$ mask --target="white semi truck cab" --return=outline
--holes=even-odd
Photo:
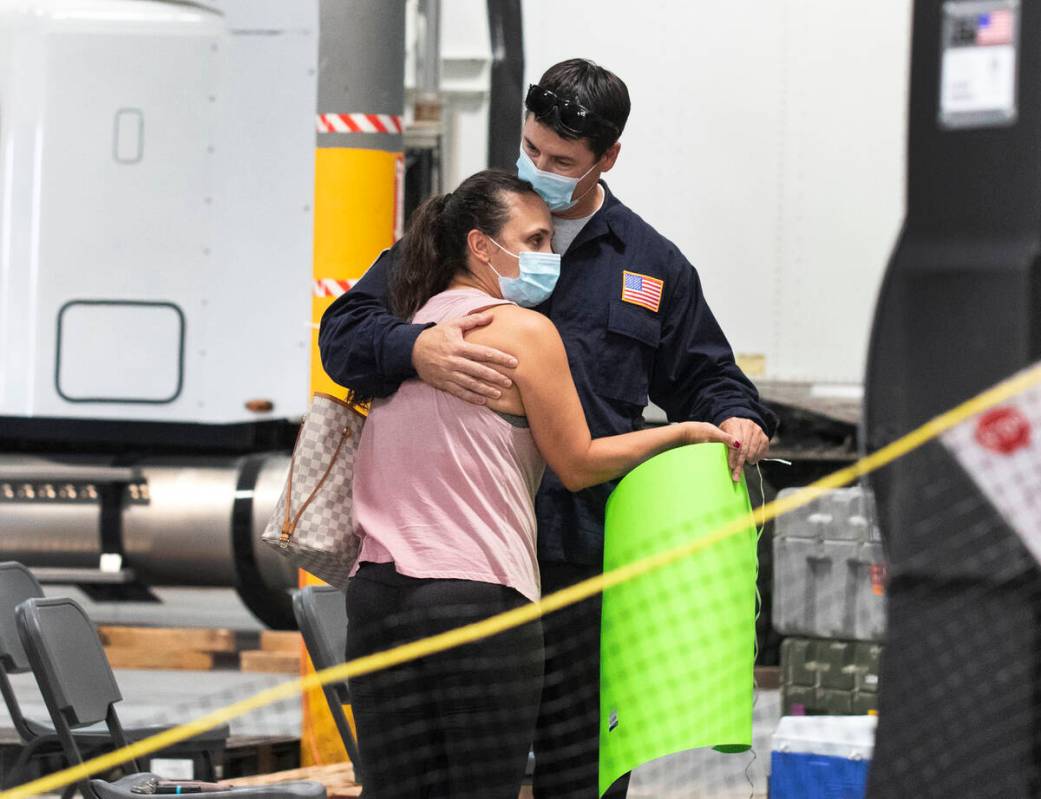
[[[286,3],[237,0],[191,3],[142,0],[0,0],[0,554],[33,565],[43,577],[98,587],[172,583],[236,585],[258,614],[276,624],[286,619],[287,606],[270,607],[271,589],[295,584],[295,573],[254,544],[284,476],[287,458],[263,451],[284,448],[308,402],[318,18],[317,0]]]
[[[307,405],[310,295],[317,17],[314,3],[219,2],[205,6],[141,0],[3,0],[0,11],[0,417],[24,419],[105,420],[232,425],[301,415]]]

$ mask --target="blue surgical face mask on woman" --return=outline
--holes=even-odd
[[[552,252],[526,251],[515,253],[508,250],[492,238],[488,237],[502,251],[519,260],[519,273],[517,277],[505,277],[488,262],[489,267],[499,276],[499,284],[503,298],[523,307],[532,308],[544,302],[552,294],[559,277],[560,271],[561,255]]]
[[[596,163],[580,177],[571,177],[538,169],[528,154],[522,148],[517,162],[518,177],[530,183],[552,212],[559,212],[569,210],[596,186],[596,182],[578,198],[573,197],[574,191],[578,184],[596,168]]]

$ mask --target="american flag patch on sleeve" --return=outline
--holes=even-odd
[[[626,302],[641,306],[654,312],[658,312],[662,296],[664,284],[663,280],[625,270],[623,274],[623,278],[621,299]]]

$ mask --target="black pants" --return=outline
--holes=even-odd
[[[543,675],[543,644],[539,621],[479,641],[349,681],[367,799],[517,799],[533,737]],[[514,590],[499,585],[463,580],[417,579],[396,574],[392,565],[364,564],[347,588],[348,635],[346,656],[350,660],[400,644],[444,632],[524,604],[527,600]]]
[[[545,676],[535,738],[535,773],[533,786],[536,799],[596,799],[598,794],[599,748],[599,708],[601,597],[597,596],[543,617],[545,652]],[[598,568],[562,564],[541,564],[542,594],[548,594],[598,574]],[[612,799],[625,799],[630,777],[626,775],[619,779],[604,796]]]

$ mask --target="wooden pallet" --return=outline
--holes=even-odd
[[[300,767],[300,738],[296,736],[240,736],[232,735],[227,742],[224,758],[223,776],[228,780],[251,777],[258,774],[266,774]]]
[[[99,633],[112,668],[193,670],[238,669],[249,672],[299,674],[303,649],[300,633],[267,631],[259,633],[244,633],[222,628],[171,628],[114,626],[104,625],[99,627]]]
[[[303,646],[301,635],[297,632],[264,630],[260,634],[260,650],[274,652],[290,652],[299,655]]]
[[[129,669],[160,669],[209,671],[215,668],[215,658],[213,653],[198,651],[164,648],[152,649],[132,647],[112,647],[106,646],[105,651],[112,668]]]
[[[205,670],[237,666],[237,652],[240,645],[237,634],[227,629],[141,627],[101,625],[98,630],[112,668]]]
[[[301,660],[304,648],[300,634],[295,632],[263,631],[260,637],[260,649],[240,652],[240,668],[244,672],[299,674],[301,670]]]
[[[299,653],[276,651],[252,650],[240,653],[240,668],[242,672],[288,674],[299,674],[301,669],[301,657]]]
[[[219,628],[178,628],[115,626],[102,625],[98,631],[106,647],[162,650],[174,647],[185,650],[213,653],[232,653],[237,651],[236,635],[232,630]]]

